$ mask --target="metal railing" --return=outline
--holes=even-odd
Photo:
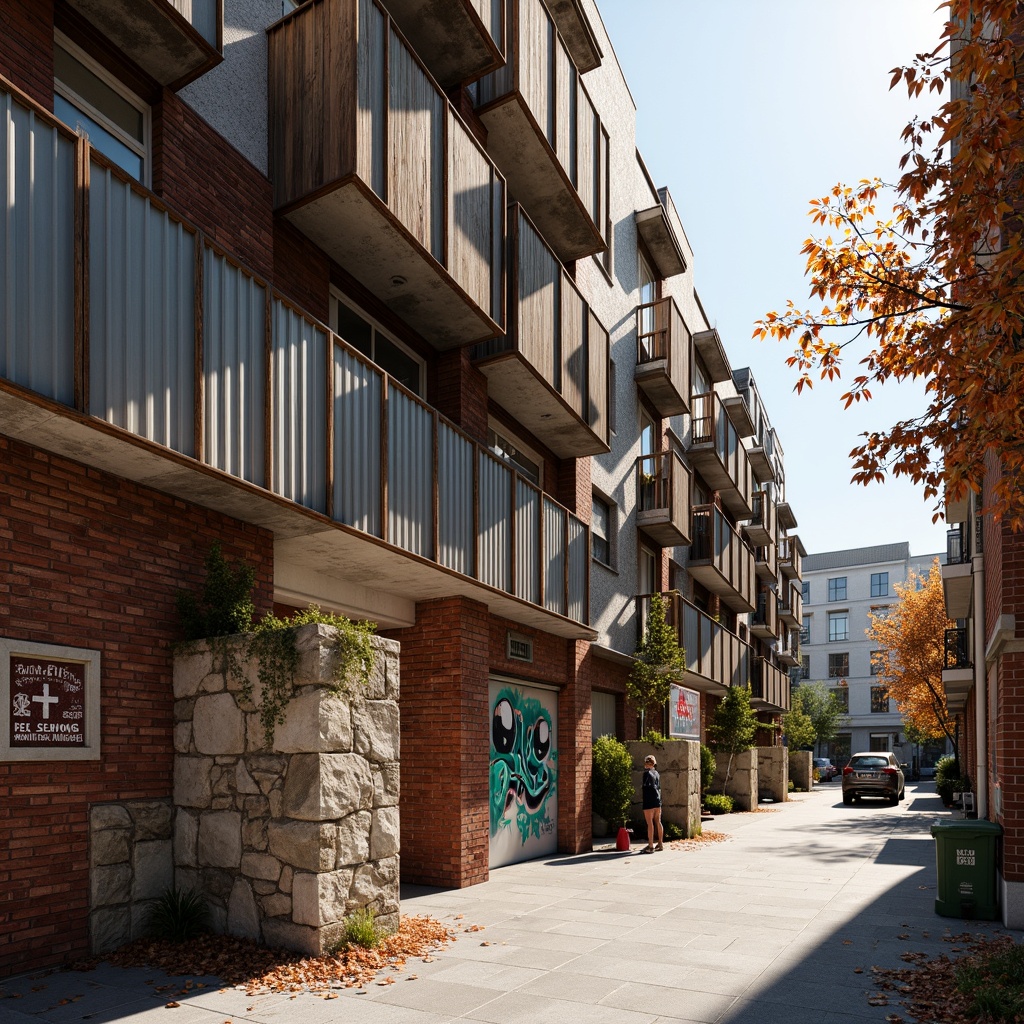
[[[944,637],[944,668],[949,669],[959,669],[972,667],[969,645],[969,630],[964,626],[945,630]]]

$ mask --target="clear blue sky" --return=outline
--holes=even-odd
[[[637,107],[637,145],[658,186],[669,187],[695,254],[695,281],[705,309],[718,328],[734,367],[750,365],[786,455],[787,495],[799,521],[798,532],[810,553],[908,540],[915,556],[945,548],[945,524],[931,524],[932,509],[918,488],[901,479],[866,487],[852,485],[849,453],[864,430],[883,427],[920,410],[924,388],[914,385],[887,386],[865,407],[843,411],[838,398],[856,371],[856,361],[846,364],[843,382],[818,382],[811,394],[794,395],[795,373],[784,364],[792,349],[775,341],[751,341],[754,321],[791,298],[800,306],[811,306],[800,248],[813,229],[806,212],[810,198],[824,195],[834,183],[876,176],[895,181],[903,148],[899,135],[913,111],[902,86],[889,92],[890,70],[936,44],[942,27],[935,0],[779,0],[775,4],[756,0],[596,0]]]

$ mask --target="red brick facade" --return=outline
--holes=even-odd
[[[98,802],[170,796],[172,766],[172,645],[182,638],[174,600],[179,589],[199,588],[204,575],[203,562],[211,542],[219,539],[228,558],[245,558],[257,568],[257,606],[269,608],[272,588],[272,537],[259,529],[0,436],[0,563],[7,567],[0,577],[0,636],[22,641],[97,649],[101,654],[102,758],[98,761],[13,762],[0,764],[0,807],[4,808],[0,844],[0,975],[53,964],[88,952],[89,857],[87,828],[90,805]]]
[[[54,21],[52,4],[40,1],[35,3],[5,3],[0,6],[0,74],[47,109],[52,111],[53,83],[53,55]]]

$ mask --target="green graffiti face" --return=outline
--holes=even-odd
[[[536,839],[554,827],[547,814],[547,802],[557,788],[557,751],[552,749],[553,732],[550,714],[536,699],[524,696],[517,688],[505,687],[497,694],[492,711],[490,761],[490,830],[493,837],[500,828],[510,828],[513,816],[523,844],[532,834]]]

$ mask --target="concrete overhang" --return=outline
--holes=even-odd
[[[972,567],[970,562],[941,565],[942,584],[947,616],[951,619],[964,619],[970,615],[972,600]]]
[[[687,266],[683,251],[670,222],[665,208],[660,204],[642,211],[636,211],[635,218],[638,233],[643,240],[661,278],[669,278],[684,273]]]
[[[942,681],[946,696],[947,707],[950,714],[959,714],[965,711],[967,704],[969,693],[974,684],[974,672],[972,668],[958,668],[954,669],[942,669]]]
[[[694,348],[702,360],[708,372],[714,382],[723,382],[731,380],[731,367],[723,345],[716,328],[694,333],[693,340]]]

